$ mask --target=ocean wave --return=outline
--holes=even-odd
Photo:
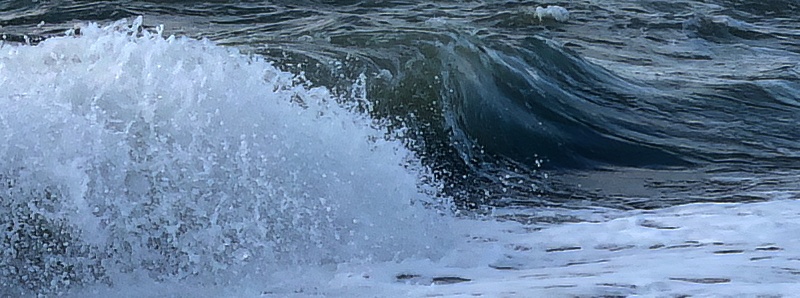
[[[735,221],[733,244],[740,238],[761,239],[744,229],[773,211],[794,207],[800,170],[797,124],[800,69],[797,6],[791,0],[743,1],[577,1],[550,3],[523,1],[240,1],[232,4],[213,1],[148,2],[83,0],[66,3],[41,1],[0,3],[0,96],[4,109],[0,110],[0,222],[5,229],[0,294],[56,294],[85,285],[87,293],[135,293],[140,284],[155,296],[226,295],[231,288],[257,289],[248,295],[330,295],[386,289],[407,293],[462,294],[468,287],[408,289],[406,283],[466,282],[470,276],[451,273],[467,267],[479,276],[510,277],[490,270],[528,270],[541,261],[528,257],[533,246],[546,258],[565,252],[567,257],[535,274],[615,262],[617,248],[642,254],[622,266],[646,271],[641,261],[673,250],[658,250],[658,243],[706,242],[662,234],[708,227],[709,215],[760,209],[758,217],[717,217],[722,222]],[[598,241],[593,248],[567,243],[538,232],[538,223],[557,223],[552,235],[572,230],[558,227],[569,221],[591,226],[621,209],[634,209],[620,221],[600,226],[609,231],[628,221],[630,231],[657,231],[651,245]],[[590,284],[583,274],[568,282],[578,291],[556,289],[564,279],[541,279],[542,293],[624,293],[632,295],[667,286],[669,293],[685,294],[680,283],[737,283],[736,279],[715,274],[702,279],[672,274],[652,283],[629,278],[620,291],[616,272],[605,283]],[[452,196],[456,214],[525,222],[519,229],[529,243],[515,243],[518,234],[497,242],[506,232],[503,223],[463,221],[448,216]],[[698,208],[696,226],[662,225],[631,214],[661,214],[667,218]],[[538,6],[560,7],[570,12],[566,23],[535,17]],[[702,255],[705,260],[721,261],[747,250],[738,248]],[[101,27],[84,21],[107,22],[143,14],[148,18]],[[753,252],[774,247],[754,242],[746,245]],[[572,233],[591,243],[600,235]],[[738,203],[678,206],[695,202]],[[770,282],[784,278],[772,269]],[[779,222],[795,215],[778,212]],[[791,201],[740,204],[780,199]]]
[[[295,264],[333,264],[346,261],[403,259],[411,256],[436,258],[447,245],[447,218],[438,214],[448,210],[446,199],[438,197],[436,183],[412,153],[396,140],[387,137],[377,122],[336,103],[340,100],[323,87],[312,87],[301,77],[278,70],[259,57],[242,55],[236,49],[219,47],[210,41],[171,36],[164,38],[159,31],[140,30],[141,17],[131,23],[123,21],[102,27],[92,23],[81,28],[80,33],[46,40],[36,46],[3,46],[0,50],[0,104],[4,107],[0,113],[0,180],[3,268],[0,272],[3,293],[60,293],[77,284],[112,283],[128,275],[141,275],[159,280],[202,278],[224,283],[242,275],[270,272],[276,266]]]

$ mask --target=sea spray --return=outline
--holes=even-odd
[[[384,261],[412,257],[437,258],[449,244],[448,218],[428,207],[446,206],[446,200],[436,196],[436,185],[421,185],[432,178],[402,143],[387,137],[372,119],[339,105],[341,99],[291,73],[281,72],[259,57],[249,57],[207,41],[176,37],[141,29],[141,18],[131,23],[123,21],[107,26],[85,25],[78,34],[48,39],[36,46],[2,46],[0,52],[0,225],[3,233],[0,242],[0,291],[13,294],[65,293],[76,284],[119,284],[135,275],[163,281],[194,279],[225,283],[235,276],[270,272],[274,267],[295,264],[332,264],[357,260]]]

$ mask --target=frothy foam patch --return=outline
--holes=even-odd
[[[552,19],[559,22],[565,22],[569,20],[569,16],[570,14],[568,10],[563,7],[554,5],[549,5],[551,6],[543,7],[537,6],[534,11],[534,16],[541,22],[547,19]]]
[[[746,204],[693,204],[657,210],[558,210],[558,217],[570,218],[576,222],[522,224],[510,221],[490,221],[460,220],[452,226],[459,239],[454,248],[438,261],[412,260],[396,263],[360,264],[341,264],[326,287],[297,296],[350,297],[686,297],[792,297],[798,292],[797,276],[800,272],[800,242],[794,235],[800,233],[800,202],[796,200],[777,200],[769,202]],[[518,216],[537,214],[544,219],[556,209],[527,210],[521,214],[505,210]],[[272,291],[265,297],[283,297],[293,295],[284,288],[284,292]]]
[[[326,88],[312,86],[300,77],[276,69],[270,63],[209,42],[176,37],[162,38],[160,33],[140,29],[141,18],[132,23],[120,22],[102,28],[94,23],[81,28],[81,35],[51,38],[35,46],[5,46],[0,49],[0,211],[0,224],[5,237],[0,238],[0,291],[13,294],[62,293],[76,284],[110,284],[122,287],[131,280],[151,279],[166,282],[194,280],[200,283],[226,283],[234,276],[269,274],[278,266],[305,264],[316,266],[346,262],[399,260],[410,257],[437,258],[449,244],[448,218],[427,207],[441,205],[434,186],[420,184],[429,174],[399,141],[389,140],[373,120],[341,106]]]

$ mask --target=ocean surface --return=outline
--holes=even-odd
[[[0,297],[33,296],[300,296],[553,295],[558,296],[711,295],[727,284],[728,294],[781,295],[797,290],[800,243],[786,235],[799,231],[800,141],[800,5],[796,0],[612,1],[486,1],[0,1]],[[711,265],[707,276],[686,276],[670,265],[689,260]],[[646,268],[660,268],[663,277],[642,278]],[[533,277],[538,281],[519,286],[510,282]],[[577,266],[588,266],[585,272],[562,273]],[[511,287],[515,293],[491,292]]]

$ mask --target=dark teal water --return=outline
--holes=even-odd
[[[655,207],[691,201],[768,199],[773,191],[794,191],[800,160],[797,128],[800,84],[797,3],[788,0],[747,3],[736,1],[609,1],[602,5],[588,1],[555,2],[571,11],[571,19],[564,23],[533,17],[534,8],[545,3],[526,1],[250,1],[90,2],[76,1],[32,2],[16,1],[3,4],[2,30],[11,38],[54,35],[85,21],[109,21],[145,14],[145,26],[165,25],[166,33],[206,39],[268,57],[284,69],[303,74],[314,82],[346,94],[359,75],[365,74],[372,114],[397,127],[407,127],[406,141],[448,184],[447,192],[465,205],[532,204],[602,205],[625,208]],[[741,182],[719,182],[732,177]]]

